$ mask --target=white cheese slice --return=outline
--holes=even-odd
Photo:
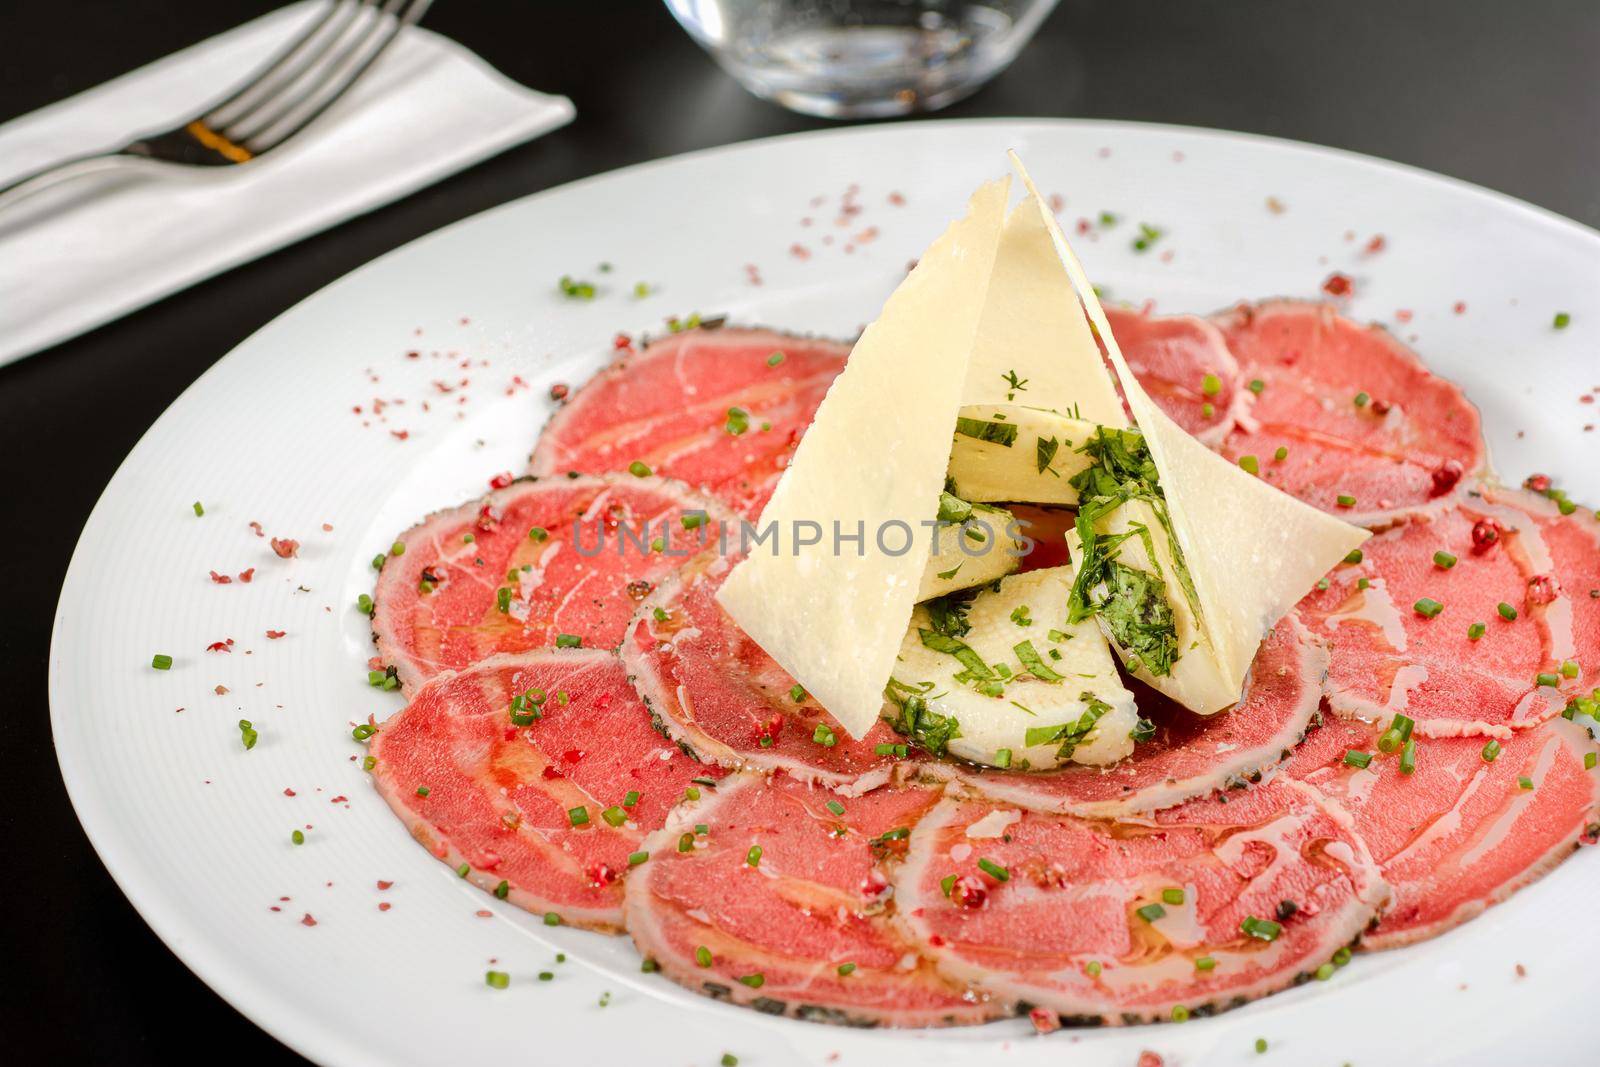
[[[1090,463],[1088,457],[1078,450],[1093,432],[1094,424],[1049,410],[1010,403],[962,406],[947,473],[954,494],[971,501],[1076,505],[1079,496],[1069,480]]]
[[[1124,359],[1087,275],[1052,217],[1044,219],[1064,269],[1105,347],[1133,417],[1146,439],[1166,500],[1174,532],[1191,577],[1199,607],[1198,630],[1216,666],[1216,683],[1191,690],[1177,674],[1162,678],[1139,676],[1192,710],[1209,714],[1236,701],[1260,643],[1279,618],[1313,587],[1316,581],[1371,534],[1293,498],[1206,448],[1165,415],[1141,387]],[[1014,152],[1010,157],[1030,194],[1038,191]]]
[[[760,525],[776,524],[776,551],[760,546],[733,569],[717,596],[734,621],[825,707],[849,734],[861,738],[878,718],[887,682],[927,564],[927,552],[915,549],[895,555],[878,545],[880,530],[899,544],[898,523],[925,537],[924,522],[933,518],[943,486],[954,423],[1004,221],[1009,178],[983,185],[970,199],[967,213],[930,246],[856,344],[843,372],[834,382],[761,516]],[[836,527],[848,535],[865,530],[865,545],[859,555],[851,544],[840,551],[831,536]],[[804,546],[796,532],[811,523],[823,529],[821,542]]]
[[[1068,762],[1105,766],[1127,756],[1135,746],[1131,734],[1138,720],[1133,696],[1122,684],[1104,635],[1090,620],[1068,626],[1064,621],[1073,572],[1066,566],[1013,575],[974,595],[964,615],[970,629],[955,639],[989,668],[988,693],[970,676],[970,666],[950,651],[929,647],[929,642],[943,646],[927,606],[918,606],[905,636],[891,686],[894,700],[885,704],[885,715],[892,720],[902,719],[907,697],[920,697],[923,709],[942,720],[954,719],[959,732],[947,742],[948,752],[979,763],[1042,770]],[[1035,676],[1019,649],[1023,642],[1046,677]],[[1076,726],[1088,714],[1083,735],[1067,737],[1059,728]]]
[[[1124,409],[1079,305],[1053,239],[1054,220],[1045,203],[1030,186],[1029,194],[1006,219],[966,376],[962,405],[1012,403],[1054,409],[1094,423],[1121,427],[1128,425]]]
[[[1011,512],[983,504],[972,504],[970,519],[940,525],[930,540],[930,556],[916,596],[918,602],[992,582],[1017,570],[1027,545],[1020,539],[1021,526]]]

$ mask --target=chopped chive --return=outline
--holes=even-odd
[[[1568,659],[1563,662],[1560,669],[1560,673],[1564,678],[1573,679],[1579,676],[1581,668],[1577,661]]]
[[[1359,408],[1367,406],[1371,399],[1368,393],[1363,391],[1357,393],[1353,399],[1354,405]]]
[[[485,982],[490,987],[499,990],[504,990],[509,986],[510,978],[509,974],[500,971],[488,970],[485,975]]]
[[[728,409],[724,428],[729,435],[736,436],[742,435],[749,430],[749,415],[745,410],[735,406]]]
[[[1402,741],[1410,740],[1415,726],[1415,721],[1404,714],[1396,713],[1391,720],[1390,728],[1398,733]]]
[[[601,814],[602,819],[613,828],[621,827],[627,820],[627,813],[619,806],[612,806],[603,810]]]
[[[463,879],[467,878],[470,872],[470,866],[466,863],[461,863],[456,869],[456,873],[458,877]]]
[[[1162,889],[1162,899],[1164,903],[1177,906],[1185,903],[1185,892],[1182,888],[1174,887]]]
[[[1351,950],[1346,946],[1342,946],[1334,952],[1331,961],[1336,967],[1341,967],[1347,964],[1351,958]]]
[[[785,353],[781,351],[775,351],[767,358],[766,362],[769,367],[775,367],[781,363],[785,358]]]
[[[507,587],[501,587],[496,590],[496,602],[497,610],[501,613],[508,613],[513,594],[511,589]]]
[[[1354,496],[1346,494],[1339,494],[1336,498],[1336,503],[1341,507],[1354,507],[1357,501]]]
[[[643,973],[654,973],[659,971],[659,964],[652,958],[646,957],[641,961],[640,970]]]
[[[1393,728],[1384,731],[1377,743],[1379,750],[1386,753],[1391,753],[1402,746],[1405,740],[1401,735],[1400,731]],[[1366,762],[1359,765],[1365,768]],[[1371,758],[1369,754],[1368,761]]]
[[[1268,1048],[1268,1041],[1264,1038],[1256,1038],[1254,1044],[1254,1049],[1259,1054],[1264,1054]]]
[[[494,896],[498,899],[504,900],[508,898],[510,889],[508,880],[501,880],[493,890]]]
[[[694,954],[695,960],[698,965],[703,968],[711,967],[713,960],[713,956],[710,950],[706,946],[702,945],[696,948]]]
[[[685,789],[685,798],[691,801],[698,801],[702,795],[697,787],[691,786]]]
[[[406,546],[403,542],[397,541],[391,545],[390,551],[390,555],[396,557],[403,556],[406,550]]]
[[[829,800],[826,805],[827,809],[836,816],[843,816],[845,813],[845,807],[837,800]]]
[[[1504,619],[1508,621],[1514,621],[1518,616],[1518,611],[1508,603],[1502,602],[1497,607],[1498,614]]]
[[[585,825],[590,821],[586,806],[578,806],[568,810],[569,823],[573,827],[577,827]]]
[[[758,867],[760,863],[763,852],[762,847],[758,844],[754,844],[748,850],[746,856],[746,862],[749,867]]]
[[[627,861],[630,867],[641,865],[649,859],[650,852],[641,850],[629,854]]]
[[[541,526],[535,526],[530,528],[528,535],[529,539],[539,543],[549,538],[549,533],[547,529]]]
[[[375,602],[369,594],[363,593],[358,596],[356,604],[359,611],[369,616],[373,615],[375,608]]]
[[[370,772],[376,767],[377,761],[376,756],[368,755],[364,757],[362,762],[363,770]]]
[[[196,517],[202,517],[205,513],[202,503],[199,501],[195,501],[191,506]]]
[[[1600,761],[1600,754],[1593,751],[1585,752],[1584,759],[1584,765],[1586,770],[1590,770],[1594,769]]]
[[[837,743],[837,738],[834,732],[824,723],[818,723],[812,735],[812,741],[824,747],[834,747]]]
[[[1457,560],[1456,556],[1444,550],[1437,550],[1433,556],[1433,563],[1442,569],[1450,569],[1456,564]]]
[[[1565,312],[1556,312],[1553,318],[1553,328],[1559,330],[1565,329],[1570,325],[1571,317],[1569,313]]]
[[[545,926],[556,927],[562,925],[562,920],[560,915],[555,912],[546,912],[543,917],[543,922]]]
[[[1401,751],[1398,767],[1400,773],[1408,775],[1415,772],[1417,744],[1414,738],[1406,741]]]
[[[1414,611],[1419,615],[1429,618],[1437,617],[1445,607],[1442,603],[1429,597],[1424,597],[1417,600],[1414,605]]]
[[[1364,558],[1364,554],[1362,550],[1358,548],[1350,551],[1345,557],[1343,563],[1350,565],[1360,564]]]
[[[1190,1011],[1185,1005],[1175,1005],[1171,1011],[1171,1017],[1174,1022],[1182,1022],[1187,1021],[1190,1017]]]
[[[677,848],[680,853],[686,853],[692,851],[694,844],[694,834],[686,832],[680,835]]]
[[[942,892],[945,897],[949,897],[957,880],[957,876],[951,873],[940,880],[940,884]]]
[[[999,768],[1006,769],[1010,767],[1012,760],[1012,750],[1008,748],[1001,748],[996,751],[994,758],[994,765]]]
[[[977,866],[999,882],[1007,882],[1010,877],[1009,870],[987,858],[979,858]]]
[[[555,639],[555,644],[557,648],[578,648],[582,646],[582,637],[578,635],[566,634],[558,634]]]
[[[622,807],[629,808],[635,807],[641,798],[641,795],[638,791],[630,790],[626,794],[622,802]]]
[[[840,964],[837,968],[837,973],[842,977],[847,976],[855,971],[857,965],[852,962],[847,962]]]
[[[792,700],[797,703],[803,702],[807,696],[806,690],[801,685],[797,684],[790,688],[789,695]]]
[[[1215,397],[1220,393],[1222,384],[1220,378],[1216,375],[1212,373],[1206,373],[1202,380],[1202,392],[1207,396]]]
[[[1166,908],[1161,903],[1151,903],[1136,909],[1136,914],[1147,923],[1153,923],[1166,915]]]
[[[1240,924],[1240,931],[1250,937],[1267,942],[1274,942],[1281,932],[1282,927],[1280,922],[1248,916]]]
[[[764,976],[760,973],[755,973],[739,977],[738,981],[750,988],[761,988],[764,984]]]
[[[1320,981],[1328,981],[1332,976],[1337,968],[1330,962],[1320,965],[1314,973],[1315,978]]]
[[[1499,740],[1491,739],[1482,747],[1481,756],[1484,762],[1493,762],[1503,750]]]
[[[238,725],[240,730],[243,747],[247,750],[253,749],[258,739],[259,735],[249,720],[240,719]]]
[[[554,973],[549,971],[542,971],[537,974],[538,980],[546,982],[554,980]]]
[[[1251,380],[1248,384],[1248,388],[1253,394],[1260,395],[1266,386],[1264,380],[1258,378]]]
[[[174,662],[172,656],[165,654],[155,654],[152,658],[151,665],[153,669],[165,671],[170,669]]]
[[[1370,763],[1373,757],[1370,752],[1354,750],[1347,750],[1343,758],[1343,763],[1347,766],[1359,768],[1366,768]]]
[[[305,836],[302,830],[296,828],[291,835],[291,840],[294,845],[302,845],[305,841]]]
[[[1539,687],[1549,687],[1553,688],[1559,686],[1560,682],[1560,677],[1557,673],[1542,672],[1536,675],[1535,684]]]
[[[1240,468],[1253,475],[1259,474],[1259,463],[1257,457],[1251,453],[1240,457],[1237,464]]]
[[[430,787],[423,785],[416,788],[415,795],[422,798],[426,798],[430,795],[431,791]]]
[[[1213,404],[1209,402],[1202,403],[1202,417],[1207,420],[1214,418],[1215,414],[1215,409]]]
[[[386,558],[385,554],[379,553],[372,558],[371,565],[373,569],[381,571],[384,565]]]
[[[1357,588],[1360,590],[1367,590],[1370,586],[1370,579],[1366,577],[1360,577],[1357,582]]]
[[[1467,636],[1469,640],[1476,641],[1480,639],[1486,631],[1485,625],[1480,622],[1475,622],[1470,624],[1467,630]]]
[[[1210,971],[1215,969],[1217,962],[1215,958],[1209,955],[1196,958],[1194,962],[1196,971]]]
[[[724,1053],[721,1057],[719,1063],[721,1067],[738,1067],[739,1060],[733,1053]]]
[[[1289,451],[1287,447],[1279,445],[1275,450],[1274,455],[1274,460],[1281,463],[1287,458]]]
[[[1530,790],[1534,789],[1534,782],[1529,776],[1519,776],[1518,781],[1519,787],[1524,790]]]
[[[628,469],[630,473],[637,477],[647,477],[651,475],[652,471],[650,467],[641,461],[635,460],[629,464]]]

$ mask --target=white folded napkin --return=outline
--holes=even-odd
[[[414,27],[405,31],[361,82],[317,122],[282,147],[248,164],[192,174],[124,180],[94,174],[76,180],[90,196],[66,211],[40,214],[28,200],[0,211],[0,365],[45,348],[197,282],[400,197],[521,142],[560,127],[575,115],[570,101],[517,86],[448,38]],[[287,7],[93,89],[0,126],[0,184],[57,159],[121,144],[188,119],[254,69],[317,15],[318,0]]]

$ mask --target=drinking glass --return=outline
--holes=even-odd
[[[748,90],[799,112],[831,118],[883,117],[939,109],[975,91],[1012,61],[1058,0],[666,0],[668,8],[694,39]]]

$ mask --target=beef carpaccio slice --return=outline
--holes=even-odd
[[[1388,893],[1375,865],[1344,813],[1301,782],[1278,780],[1240,792],[1188,803],[1139,822],[1114,822],[1019,811],[992,803],[945,799],[913,829],[908,859],[893,873],[898,914],[915,940],[953,980],[964,981],[1002,1001],[1038,1005],[1072,1022],[1133,1023],[1225,1009],[1288,986],[1327,963],[1365,929]]]
[[[1558,689],[1537,686],[1537,677],[1554,669],[1547,620],[1563,618],[1564,601],[1542,604],[1530,590],[1529,560],[1548,556],[1537,527],[1517,512],[1470,495],[1428,521],[1413,522],[1376,535],[1363,546],[1361,563],[1336,567],[1328,576],[1328,588],[1307,595],[1298,608],[1308,628],[1331,643],[1327,690],[1330,706],[1340,714],[1378,722],[1402,711],[1425,737],[1458,734],[1507,737],[1514,727],[1530,725],[1561,711],[1566,699]],[[1495,541],[1483,545],[1484,523],[1494,523]],[[1499,605],[1506,604],[1514,619],[1503,615]],[[1473,624],[1485,627],[1476,639]]]
[[[918,767],[923,775],[948,779],[993,801],[1037,811],[1108,817],[1159,810],[1208,793],[1245,784],[1286,759],[1317,712],[1327,668],[1326,648],[1311,636],[1292,613],[1279,622],[1256,655],[1241,702],[1229,709],[1211,716],[1198,716],[1135,681],[1139,714],[1157,724],[1154,738],[1138,744],[1131,756],[1106,768],[1074,765],[1043,772],[1007,772],[948,762],[929,762]]]
[[[1239,365],[1218,328],[1206,319],[1188,315],[1163,316],[1147,315],[1131,309],[1106,307],[1106,314],[1118,345],[1136,378],[1155,402],[1192,436],[1212,447],[1218,446],[1247,408],[1251,396],[1241,378]]]
[[[1357,325],[1325,305],[1286,301],[1236,307],[1215,317],[1245,379],[1263,383],[1241,426],[1226,437],[1221,449],[1229,459],[1255,455],[1263,477],[1295,496],[1347,520],[1376,528],[1447,506],[1487,462],[1478,412],[1456,385],[1429,372],[1416,355],[1379,327]],[[1288,451],[1282,461],[1273,459],[1280,446]],[[1340,496],[1355,499],[1349,507],[1339,504]]]
[[[373,628],[381,661],[394,666],[406,689],[442,670],[463,668],[493,654],[553,646],[561,635],[579,639],[585,647],[616,648],[637,603],[693,553],[715,551],[716,524],[729,514],[717,502],[664,479],[626,474],[518,481],[477,501],[433,515],[398,538],[403,554],[387,558],[376,584]]]
[[[927,1026],[981,1022],[998,1014],[1000,1008],[940,977],[888,920],[892,904],[884,864],[904,851],[908,829],[939,799],[937,791],[916,788],[886,789],[845,800],[782,774],[771,776],[736,774],[673,814],[667,827],[644,843],[650,858],[629,877],[626,894],[626,923],[641,953],[656,962],[665,974],[691,989],[773,1014],[851,1025]]]
[[[544,650],[492,657],[463,672],[442,674],[420,688],[406,708],[382,724],[370,745],[375,786],[420,843],[479,886],[532,912],[556,915],[571,925],[611,932],[622,930],[622,880],[629,870],[629,858],[706,769],[656,733],[614,652],[595,650]],[[520,713],[512,700],[531,694]]]
[[[668,581],[640,606],[622,647],[622,656],[636,687],[664,730],[704,759],[729,767],[782,771],[848,794],[862,793],[887,782],[898,761],[892,754],[878,754],[877,747],[904,742],[880,719],[862,739],[854,739],[726,614],[714,597],[733,561],[716,558],[697,560]]]
[[[1494,742],[1500,748],[1492,761],[1484,760],[1484,737],[1451,737],[1418,739],[1413,773],[1401,773],[1399,753],[1382,754],[1376,743],[1382,727],[1333,719],[1313,731],[1283,770],[1284,776],[1307,782],[1347,811],[1391,887],[1392,899],[1364,945],[1380,949],[1429,938],[1473,917],[1555,866],[1581,840],[1594,843],[1600,771],[1585,768],[1585,753],[1597,750],[1585,726],[1559,718]],[[1351,751],[1373,756],[1364,769],[1345,762]]]
[[[1510,524],[1520,518],[1531,522],[1538,536],[1519,538],[1513,549],[1526,553],[1524,568],[1531,576],[1527,594],[1530,599],[1548,601],[1542,609],[1542,619],[1548,633],[1550,663],[1577,663],[1578,675],[1562,679],[1565,689],[1588,692],[1600,685],[1600,523],[1593,512],[1580,506],[1564,516],[1556,502],[1530,491],[1483,487],[1484,503],[1504,506],[1503,519]]]
[[[651,341],[640,350],[621,348],[615,361],[574,393],[546,426],[530,462],[530,473],[538,475],[625,470],[635,461],[710,492],[751,519],[757,516],[831,383],[843,366],[851,345],[765,330],[724,327],[688,330]]]

